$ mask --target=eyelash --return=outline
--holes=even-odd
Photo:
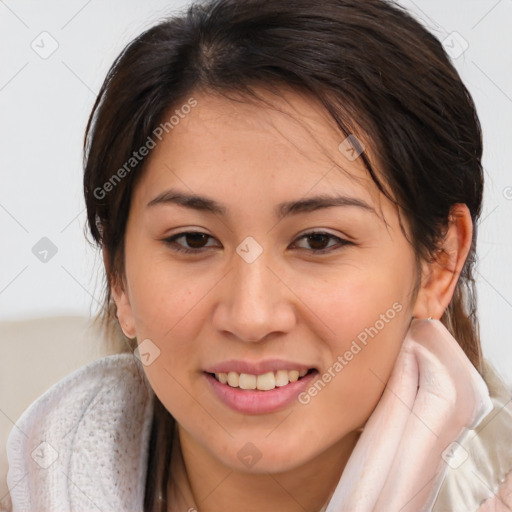
[[[214,238],[207,234],[199,231],[185,231],[187,232],[182,232],[162,240],[165,244],[171,247],[173,251],[189,254],[197,254],[209,248],[210,247],[204,247],[197,249],[189,249],[177,244],[176,240],[187,235],[204,235],[210,238]],[[336,239],[338,241],[339,249],[349,245],[354,245],[354,243],[323,231],[312,231],[304,234],[297,238],[296,241],[313,236],[318,235],[325,236],[332,239]],[[332,251],[334,246],[323,249],[313,250],[310,251],[316,254],[324,254]]]

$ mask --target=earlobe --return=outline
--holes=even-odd
[[[417,318],[431,318],[440,319],[451,301],[459,277],[471,247],[473,231],[473,225],[469,210],[465,204],[456,204],[450,209],[449,223],[445,237],[433,262],[424,262],[422,269],[422,281],[412,315]]]
[[[121,283],[116,280],[112,287],[112,296],[116,304],[117,316],[121,329],[127,338],[132,339],[136,337],[136,333],[131,306],[127,292],[124,289]]]
[[[132,339],[136,337],[136,333],[134,321],[130,302],[126,287],[122,280],[109,271],[108,260],[106,252],[104,248],[103,252],[103,256],[105,267],[110,284],[112,297],[116,305],[116,313],[121,329],[127,338]]]

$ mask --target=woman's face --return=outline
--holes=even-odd
[[[401,232],[397,211],[372,182],[358,157],[315,101],[287,90],[281,99],[259,91],[275,104],[275,109],[202,93],[182,103],[196,106],[182,109],[160,142],[151,150],[147,167],[133,193],[125,240],[125,286],[114,293],[121,321],[132,327],[141,344],[146,374],[154,390],[186,435],[212,457],[229,467],[254,472],[278,472],[296,468],[340,443],[344,437],[363,425],[380,399],[410,322],[416,270],[413,250]],[[219,382],[210,374],[230,372],[228,383]],[[268,390],[234,389],[237,385],[275,388]],[[315,370],[294,382],[296,370]],[[372,159],[370,146],[364,149]],[[185,199],[194,195],[205,199]]]

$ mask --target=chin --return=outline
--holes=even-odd
[[[258,447],[258,444],[247,441],[241,448],[227,454],[225,452],[217,454],[222,463],[234,471],[252,474],[280,473],[293,470],[310,460],[302,448],[296,447],[290,447],[290,450],[279,450],[273,446]]]

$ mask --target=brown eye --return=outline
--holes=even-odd
[[[337,246],[340,248],[346,245],[354,245],[350,242],[341,238],[325,232],[310,232],[300,237],[298,240],[306,239],[309,247],[298,247],[300,248],[309,250],[314,253],[328,252],[332,250]],[[334,244],[328,245],[331,240],[335,242]]]
[[[314,234],[307,237],[311,248],[315,250],[322,250],[326,248],[330,237],[322,234]]]
[[[190,247],[195,249],[202,248],[207,241],[209,236],[203,233],[195,232],[185,234],[184,237]]]
[[[214,239],[210,235],[200,232],[182,232],[165,239],[162,241],[167,245],[171,246],[173,250],[186,253],[197,253],[202,252],[202,249],[207,249],[212,246],[205,245],[209,239]],[[184,239],[184,244],[177,241],[181,239]]]

